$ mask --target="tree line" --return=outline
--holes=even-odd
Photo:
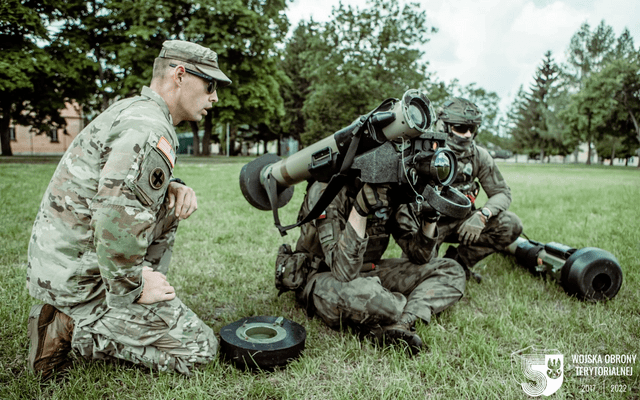
[[[219,102],[200,123],[183,123],[177,131],[205,132],[201,140],[204,156],[213,140],[233,154],[236,142],[260,143],[291,136],[306,146],[339,130],[389,97],[399,97],[409,88],[424,89],[436,106],[450,96],[463,96],[478,104],[485,115],[478,139],[482,142],[492,141],[510,149],[544,157],[555,154],[570,154],[580,142],[590,140],[597,146],[614,146],[616,156],[623,156],[638,147],[638,137],[627,138],[629,123],[638,113],[638,54],[627,31],[617,40],[616,46],[595,34],[585,24],[570,43],[576,57],[564,67],[556,66],[549,52],[529,91],[521,90],[505,119],[498,114],[499,95],[472,84],[463,86],[456,80],[445,84],[430,68],[423,50],[438,29],[427,24],[427,15],[419,3],[400,4],[398,0],[369,0],[365,8],[338,5],[327,22],[304,20],[291,30],[286,14],[286,0],[91,0],[5,0],[0,7],[0,129],[3,155],[11,155],[9,132],[10,121],[49,135],[51,126],[64,126],[58,112],[70,98],[82,105],[87,122],[119,99],[135,95],[151,80],[151,66],[165,40],[180,39],[196,42],[217,51],[222,70],[233,80],[232,86],[222,89]],[[199,148],[199,136],[194,133],[194,150]],[[617,49],[605,56],[603,48]],[[626,71],[625,80],[620,81],[621,71]],[[229,126],[229,144],[227,138],[225,126]]]
[[[626,28],[617,39],[612,28],[603,21],[593,29],[586,23],[572,36],[567,52],[567,61],[561,65],[555,62],[550,51],[545,54],[528,90],[521,87],[508,113],[505,123],[505,129],[509,136],[506,145],[515,152],[542,160],[554,155],[568,156],[575,152],[581,143],[586,143],[588,151],[587,164],[591,164],[592,150],[596,150],[600,160],[622,158],[629,160],[630,156],[639,155],[640,131],[638,120],[640,116],[640,50],[634,47],[633,39]]]
[[[418,3],[400,5],[397,0],[370,0],[363,9],[342,5],[333,9],[330,22],[301,21],[288,37],[290,24],[285,14],[286,0],[134,0],[130,1],[112,0],[8,0],[0,5],[0,133],[3,155],[10,155],[9,122],[27,126],[42,134],[49,134],[51,126],[62,126],[65,122],[57,113],[70,98],[82,105],[87,122],[118,99],[138,94],[141,87],[150,81],[152,64],[164,41],[170,39],[189,40],[214,49],[218,53],[221,67],[234,83],[220,94],[221,100],[200,123],[184,123],[177,131],[204,131],[202,147],[207,154],[211,140],[234,152],[234,141],[264,142],[284,137],[292,137],[307,145],[335,132],[389,97],[400,97],[409,87],[427,90],[433,102],[437,102],[452,94],[465,95],[482,104],[488,115],[487,132],[497,115],[499,96],[474,85],[463,87],[456,81],[445,84],[436,79],[419,49],[438,30],[426,24],[426,14]],[[215,134],[228,124],[231,144],[226,146],[226,134]],[[199,149],[198,135],[194,135],[194,149]]]

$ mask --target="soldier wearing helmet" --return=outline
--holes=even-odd
[[[482,121],[482,113],[475,104],[464,98],[453,98],[446,101],[437,113],[436,130],[448,132],[447,144],[456,155],[458,162],[458,175],[452,186],[459,190],[471,200],[472,207],[468,214],[460,219],[444,216],[438,222],[438,248],[443,243],[460,243],[457,247],[451,245],[444,256],[458,261],[464,267],[468,280],[471,275],[480,283],[482,276],[469,270],[478,262],[496,251],[503,251],[522,233],[522,222],[516,214],[507,211],[511,203],[511,192],[494,160],[485,149],[476,145],[474,141]],[[479,205],[475,203],[481,186],[488,198],[485,204]]]

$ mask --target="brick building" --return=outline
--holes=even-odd
[[[29,126],[13,125],[10,127],[11,133],[11,145],[12,153],[16,155],[60,155],[65,152],[77,134],[82,130],[83,126],[82,110],[79,104],[66,102],[66,108],[61,111],[61,115],[66,121],[66,127],[57,129],[52,126],[50,135],[43,134],[35,135]]]

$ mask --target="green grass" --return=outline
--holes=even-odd
[[[44,191],[56,165],[51,163],[21,164],[0,163],[0,298],[0,398],[109,399],[464,399],[527,399],[513,375],[510,353],[532,345],[542,349],[558,349],[565,357],[565,379],[561,388],[549,398],[564,399],[639,398],[640,359],[633,365],[633,377],[576,377],[571,354],[639,354],[640,300],[638,288],[640,261],[640,205],[640,171],[634,168],[589,167],[572,165],[499,164],[513,191],[512,210],[522,218],[528,238],[543,242],[558,242],[577,248],[592,246],[608,250],[618,258],[625,274],[622,288],[613,301],[595,304],[581,302],[566,295],[559,285],[532,276],[509,256],[496,253],[475,266],[484,277],[483,284],[469,283],[463,300],[433,319],[431,325],[418,324],[417,331],[431,350],[409,359],[399,348],[379,348],[357,339],[352,333],[329,330],[317,319],[308,320],[290,292],[278,297],[272,278],[277,247],[284,242],[294,244],[298,234],[297,228],[282,239],[274,227],[271,213],[254,209],[244,199],[237,184],[240,168],[248,160],[181,158],[175,172],[197,191],[199,210],[179,228],[169,279],[181,299],[216,330],[245,316],[262,315],[282,316],[302,324],[307,330],[306,350],[300,359],[275,372],[243,372],[219,360],[189,376],[152,372],[126,364],[79,360],[65,381],[42,384],[25,368],[28,351],[26,324],[30,305],[37,303],[25,291],[27,248],[32,224]],[[293,200],[279,212],[283,223],[294,222],[306,184],[297,185]],[[610,393],[611,385],[626,385],[624,394]],[[400,249],[394,244],[386,254],[398,257]],[[596,391],[581,393],[586,388]]]

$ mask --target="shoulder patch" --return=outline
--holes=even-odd
[[[167,158],[172,168],[175,166],[175,153],[171,145],[167,139],[163,136],[162,136],[158,142],[156,146]]]
[[[166,179],[166,176],[164,171],[161,167],[157,167],[150,172],[149,178],[149,182],[152,188],[156,190],[161,189]]]
[[[141,203],[147,206],[155,207],[161,204],[163,200],[171,177],[172,169],[166,156],[160,149],[147,143],[146,151],[143,159],[140,164],[136,164],[130,173],[131,178],[126,180],[127,185],[129,186]]]

